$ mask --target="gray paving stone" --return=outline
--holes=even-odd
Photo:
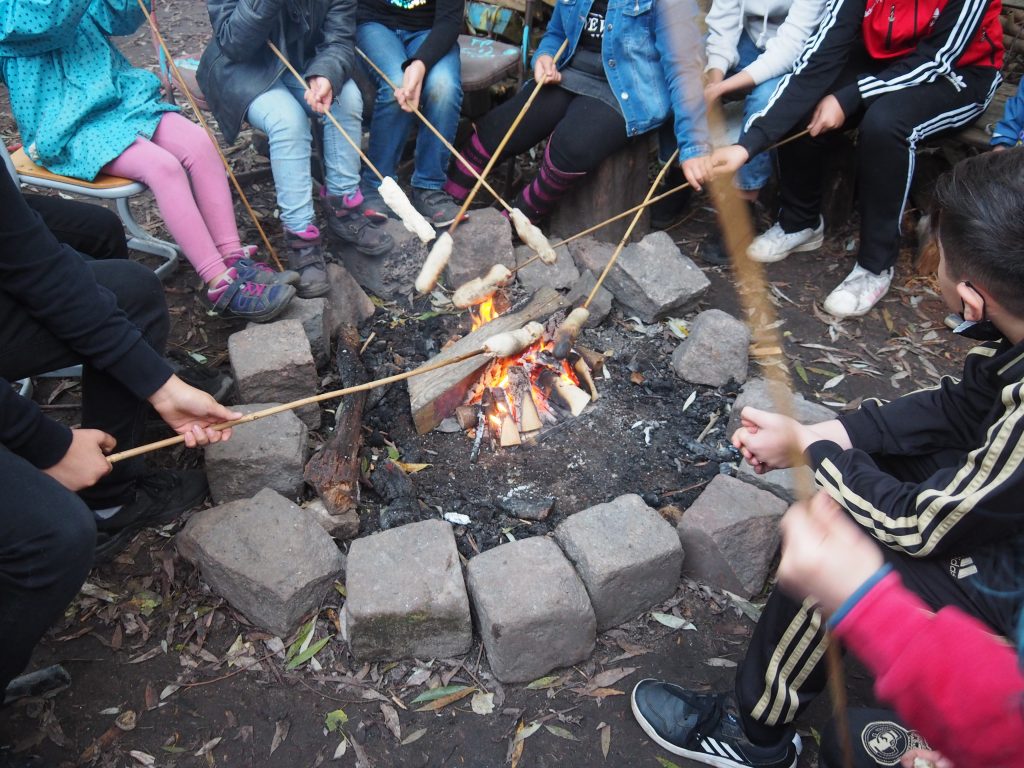
[[[219,504],[251,497],[255,489],[270,488],[285,497],[294,500],[301,494],[304,486],[303,471],[308,451],[307,442],[308,427],[292,412],[288,411],[235,427],[230,440],[213,444],[205,448],[205,467],[213,500]],[[278,403],[261,403],[236,406],[237,411],[247,414],[272,407]]]
[[[447,286],[453,290],[469,280],[484,275],[496,264],[502,264],[512,270],[516,267],[516,259],[512,244],[512,231],[510,222],[496,209],[486,208],[470,212],[468,219],[460,224],[453,236],[454,246],[446,271]]]
[[[628,245],[622,252],[606,278],[605,284],[619,303],[646,323],[651,323],[692,308],[710,287],[710,282],[697,265],[680,251],[667,233],[656,230],[638,242]],[[578,267],[600,274],[615,248],[596,248],[596,241],[586,242],[587,238],[581,238],[570,247]]]
[[[289,635],[303,617],[318,608],[325,595],[344,569],[344,558],[332,539],[318,524],[315,517],[268,488],[263,489],[252,498],[235,501],[197,512],[176,537],[176,545],[180,553],[198,567],[204,580],[210,587],[255,624],[282,637]]]
[[[467,569],[467,580],[479,628],[493,674],[502,682],[526,682],[537,678],[556,668],[571,665],[587,658],[593,650],[596,637],[596,618],[584,585],[556,543],[548,538],[535,537],[498,546],[471,559]]]
[[[255,325],[229,336],[228,347],[231,366],[242,403],[271,402],[288,402],[316,394],[318,382],[317,372],[308,340],[302,325],[298,320],[283,320],[272,323]],[[318,405],[314,404],[297,409],[296,413],[310,429],[320,428],[321,413]]]
[[[584,328],[594,328],[600,326],[611,312],[613,297],[611,293],[602,285],[598,290],[593,301],[588,307],[590,314]],[[597,279],[594,273],[589,270],[584,270],[566,297],[572,306],[581,306],[588,296],[596,283]]]
[[[555,264],[549,265],[537,260],[520,269],[516,274],[518,280],[527,289],[534,292],[545,286],[549,286],[557,290],[571,288],[579,278],[580,274],[570,254],[567,246],[561,246],[554,250],[557,258]],[[517,265],[522,265],[537,254],[527,246],[521,245],[515,248],[515,257]]]
[[[327,268],[331,289],[327,296],[326,326],[332,339],[341,327],[347,325],[357,327],[374,315],[376,307],[357,281],[342,265],[331,263]]]
[[[359,534],[360,520],[357,510],[352,509],[339,514],[332,514],[326,508],[322,500],[315,499],[304,504],[302,508],[313,515],[322,528],[337,541],[346,541],[354,538]]]
[[[439,520],[426,520],[354,540],[349,551],[346,582],[348,597],[346,604],[348,636],[352,652],[359,660],[446,657],[464,654],[472,644],[472,627],[467,594],[451,525]]]
[[[770,492],[789,503],[795,502],[799,495],[798,491],[801,487],[806,489],[814,487],[813,474],[809,467],[805,466],[770,471],[762,475],[758,475],[750,465],[744,461],[740,463],[737,478]]]
[[[749,355],[750,332],[745,323],[718,309],[712,309],[700,313],[690,325],[690,335],[679,344],[672,356],[672,365],[676,375],[688,382],[716,387],[725,386],[731,379],[742,384],[747,378]]]
[[[285,311],[278,318],[282,320],[297,320],[301,323],[309,341],[314,360],[318,368],[323,368],[329,361],[332,331],[329,327],[329,308],[328,301],[324,298],[302,299],[297,297],[292,299]],[[342,269],[336,265],[329,265],[328,272],[333,267],[337,269]]]
[[[585,585],[595,612],[598,632],[625,622],[672,595],[679,582],[683,553],[676,529],[635,494],[628,494],[573,514],[556,528],[555,537]]]
[[[763,588],[779,544],[778,522],[787,507],[786,502],[769,492],[727,475],[717,475],[697,499],[684,513],[677,528],[686,556],[683,569],[684,574],[713,586],[726,589],[747,598],[757,595]]]
[[[359,285],[368,292],[384,299],[409,298],[414,292],[414,282],[429,250],[429,246],[424,245],[397,220],[390,219],[382,226],[396,242],[391,252],[382,256],[369,256],[359,253],[351,245],[332,243],[330,247],[332,251]],[[348,320],[348,324],[359,325]]]
[[[774,397],[770,388],[776,386],[761,378],[754,378],[746,382],[733,404],[726,432],[729,439],[740,426],[740,415],[743,408],[749,406],[768,411],[778,411],[776,404],[781,396],[787,402],[791,402],[795,417],[801,424],[811,424],[836,418],[835,412],[821,404],[806,400],[801,393],[792,394],[783,387],[777,393],[778,397]]]

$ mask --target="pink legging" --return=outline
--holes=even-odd
[[[178,113],[168,112],[163,115],[151,140],[140,137],[102,170],[106,173],[139,181],[151,189],[169,232],[203,280],[208,283],[226,270],[224,257],[241,248],[228,182],[216,150],[203,129]]]

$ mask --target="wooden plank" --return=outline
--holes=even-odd
[[[407,380],[412,415],[418,433],[423,434],[433,429],[445,418],[454,414],[456,408],[461,405],[469,388],[476,380],[484,366],[489,362],[488,358],[481,356]],[[536,293],[528,304],[521,310],[501,316],[466,336],[432,359],[432,363],[452,358],[479,348],[486,339],[495,334],[516,329],[533,320],[543,321],[559,310],[568,307],[566,298],[550,287],[543,287]]]

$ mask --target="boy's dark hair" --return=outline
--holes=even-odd
[[[990,152],[961,161],[937,180],[932,207],[932,219],[949,275],[957,280],[967,280],[986,290],[1002,306],[1016,316],[1024,318],[1024,147],[997,152]]]

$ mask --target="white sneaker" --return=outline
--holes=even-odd
[[[863,316],[872,309],[875,305],[888,291],[893,275],[893,268],[888,269],[879,274],[872,273],[858,264],[840,284],[829,294],[824,303],[825,312],[839,318]]]
[[[766,232],[754,238],[747,250],[747,255],[751,260],[762,263],[774,263],[782,260],[792,253],[814,251],[821,247],[823,243],[823,220],[819,217],[819,225],[814,229],[808,228],[795,233],[785,233],[778,222],[774,223]]]

